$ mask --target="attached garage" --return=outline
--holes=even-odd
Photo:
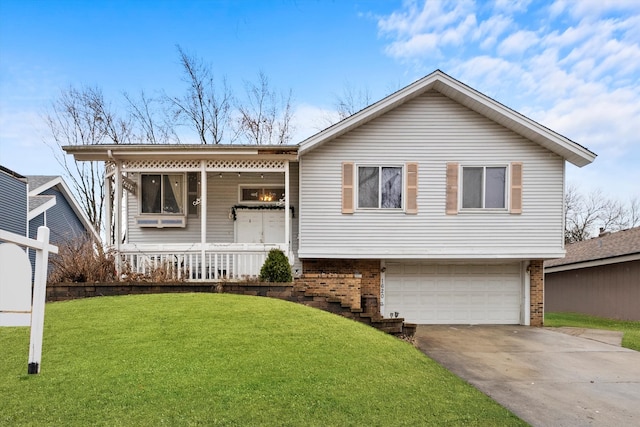
[[[416,261],[410,262],[387,261],[385,265],[384,292],[384,313],[387,317],[396,312],[407,321],[420,324],[520,324],[522,320],[521,310],[523,299],[523,275],[520,263],[498,264],[440,264]]]

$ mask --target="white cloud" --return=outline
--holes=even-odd
[[[498,53],[503,56],[523,54],[527,49],[538,42],[538,36],[532,31],[519,31],[510,35],[503,40],[498,47]]]
[[[512,20],[510,17],[502,15],[495,15],[479,23],[473,33],[471,40],[480,41],[480,47],[484,50],[491,48],[496,45],[498,39],[507,28],[512,24]]]
[[[595,19],[608,13],[623,12],[632,12],[636,13],[640,12],[640,3],[636,0],[582,0],[578,1],[572,0],[557,0],[549,7],[553,17],[566,12],[574,18],[580,18],[587,17],[591,19]]]
[[[495,0],[494,9],[499,12],[509,12],[509,13],[526,11],[527,8],[531,2],[531,0]]]
[[[476,24],[476,19],[473,13],[473,2],[469,0],[455,2],[439,0],[425,1],[422,7],[418,7],[418,3],[414,1],[406,3],[403,11],[391,13],[388,17],[378,19],[378,26],[380,33],[394,39],[384,51],[391,56],[399,58],[410,58],[439,52],[442,45],[461,45],[466,35],[475,30]]]

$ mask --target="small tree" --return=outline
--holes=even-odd
[[[278,249],[271,249],[260,271],[260,280],[267,282],[276,282],[287,283],[292,281],[291,267],[287,258],[283,251]]]

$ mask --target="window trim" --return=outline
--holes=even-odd
[[[406,169],[406,163],[354,163],[354,181],[353,185],[354,189],[354,202],[356,211],[379,212],[405,212],[406,202]],[[379,169],[378,182],[379,197],[378,198],[378,207],[360,207],[359,202],[359,193],[360,189],[359,180],[359,169],[362,167],[376,167]],[[402,180],[400,184],[401,196],[401,206],[397,208],[385,208],[381,207],[382,199],[381,182],[382,172],[382,168],[400,168],[400,175]]]
[[[462,163],[459,165],[458,186],[458,200],[459,212],[490,213],[508,213],[510,210],[510,183],[511,163],[486,163],[482,164],[476,163]],[[483,168],[482,195],[481,199],[483,207],[477,208],[467,208],[463,207],[464,181],[464,168]],[[505,176],[503,192],[504,196],[504,206],[499,208],[490,208],[484,207],[486,200],[485,198],[486,194],[486,168],[504,168],[505,172]]]
[[[138,199],[138,214],[141,216],[149,216],[186,217],[188,214],[188,210],[187,206],[188,198],[187,192],[188,188],[187,179],[187,172],[140,172],[138,175],[139,185],[138,183],[140,189]],[[150,212],[142,212],[143,200],[142,202],[143,194],[142,178],[146,175],[161,175],[161,201],[164,196],[164,176],[169,175],[183,175],[182,188],[183,186],[182,202],[183,212],[178,213],[160,212],[156,213]]]
[[[260,190],[271,189],[275,189],[282,188],[286,198],[286,189],[284,184],[266,184],[259,183],[255,184],[238,184],[238,203],[248,205],[275,205],[279,203],[280,199],[275,200],[271,201],[249,200],[243,200],[242,195],[244,189],[255,189]]]

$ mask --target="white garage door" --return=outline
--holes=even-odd
[[[385,297],[384,310],[386,317],[396,311],[409,322],[425,324],[520,324],[521,292],[522,284],[520,264],[487,264],[469,265],[416,263],[406,262],[386,262]]]

